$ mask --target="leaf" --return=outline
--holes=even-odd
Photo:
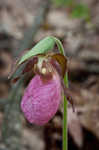
[[[53,39],[50,37],[46,37],[48,38],[45,38],[42,40],[37,44],[29,51],[23,56],[21,58],[17,65],[19,65],[23,63],[30,58],[38,54],[41,54],[47,52],[53,48],[54,47],[54,43],[55,43]]]

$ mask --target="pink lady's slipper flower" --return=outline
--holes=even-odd
[[[62,80],[65,74],[67,66],[67,60],[63,55],[59,54],[58,54],[49,53],[45,55],[39,55],[34,58],[27,63],[23,71],[23,73],[27,72],[31,70],[33,71],[34,75],[34,76],[30,82],[24,93],[24,96],[22,97],[21,106],[22,112],[23,112],[26,119],[31,123],[33,123],[39,125],[43,125],[53,118],[59,107],[59,105],[62,99],[62,91],[64,91],[64,95],[65,93],[72,104],[71,98],[70,100],[69,95],[69,93],[65,86],[63,81]]]

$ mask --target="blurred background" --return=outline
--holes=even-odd
[[[23,81],[22,80],[16,85],[12,87],[10,80],[8,80],[8,75],[11,69],[11,64],[15,63],[14,58],[18,57],[22,50],[30,48],[34,46],[38,41],[47,36],[51,35],[55,36],[61,40],[65,49],[66,56],[68,56],[69,85],[75,105],[76,113],[73,113],[70,104],[68,107],[68,150],[99,150],[99,0],[31,0],[0,0],[0,150],[62,150],[62,115],[63,107],[61,104],[60,108],[55,116],[49,123],[42,127],[37,126],[29,124],[25,119],[23,115],[20,110],[20,101],[25,88],[30,80],[30,76]]]

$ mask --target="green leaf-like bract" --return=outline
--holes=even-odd
[[[37,44],[30,50],[24,55],[22,56],[18,63],[18,65],[22,64],[23,63],[27,60],[33,56],[38,55],[36,54],[41,54],[49,51],[52,50],[53,46],[54,48],[54,43],[55,43],[53,39],[54,38],[48,37],[47,37],[42,40]]]

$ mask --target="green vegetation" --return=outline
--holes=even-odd
[[[70,8],[70,17],[75,18],[81,18],[86,20],[87,21],[91,20],[90,19],[90,10],[87,5],[86,5],[82,3],[78,3],[73,0],[52,0],[54,5],[57,7],[65,7]]]

